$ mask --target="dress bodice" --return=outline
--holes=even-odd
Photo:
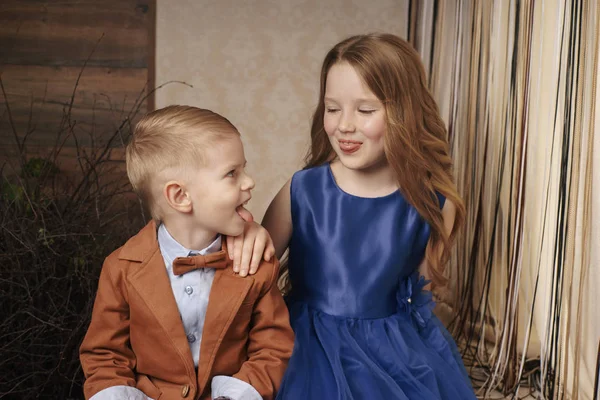
[[[329,164],[300,171],[293,176],[291,186],[291,205],[293,232],[290,244],[289,266],[292,285],[291,300],[304,302],[313,308],[334,316],[353,318],[380,318],[388,316],[396,312],[397,303],[396,298],[399,282],[416,270],[424,256],[430,233],[430,226],[404,198],[399,191],[382,197],[372,198],[357,197],[345,192],[337,185]],[[445,199],[438,194],[441,206]]]

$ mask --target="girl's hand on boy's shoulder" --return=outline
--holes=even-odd
[[[267,230],[259,224],[251,220],[245,223],[244,233],[235,237],[227,237],[227,247],[230,259],[232,259],[234,272],[238,273],[243,277],[255,274],[263,257],[265,261],[270,261],[275,252],[274,244]]]

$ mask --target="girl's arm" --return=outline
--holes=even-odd
[[[454,225],[456,210],[455,204],[450,200],[446,199],[444,206],[442,210],[442,216],[444,224],[444,228],[447,235],[451,235],[450,234]],[[419,267],[419,271],[421,275],[425,277],[426,280],[431,280],[431,276],[429,271],[427,259],[429,254],[427,254],[424,258]],[[431,251],[431,247],[429,245],[427,248],[427,252]],[[430,283],[424,289],[430,289]],[[438,247],[438,251],[442,251]]]
[[[268,231],[272,239],[275,249],[275,255],[279,260],[287,248],[291,238],[292,232],[291,202],[290,193],[291,179],[286,182],[270,204],[263,219],[262,224]]]

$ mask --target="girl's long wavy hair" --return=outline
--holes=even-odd
[[[444,268],[450,256],[451,246],[464,220],[465,209],[454,182],[446,128],[433,98],[427,87],[425,72],[418,53],[409,43],[392,34],[369,34],[351,37],[339,43],[327,53],[321,71],[319,101],[312,119],[311,146],[305,158],[305,168],[314,167],[333,160],[336,156],[324,128],[324,100],[327,76],[330,69],[336,63],[346,62],[352,66],[368,87],[384,105],[386,111],[387,127],[384,139],[384,150],[387,161],[394,171],[401,193],[431,227],[428,256],[429,271],[434,285],[444,285],[447,280],[444,275]],[[446,234],[436,190],[456,205],[455,221],[450,236]]]

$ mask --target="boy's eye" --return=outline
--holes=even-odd
[[[236,171],[234,170],[229,171],[226,175],[228,177],[235,177],[235,173]]]

